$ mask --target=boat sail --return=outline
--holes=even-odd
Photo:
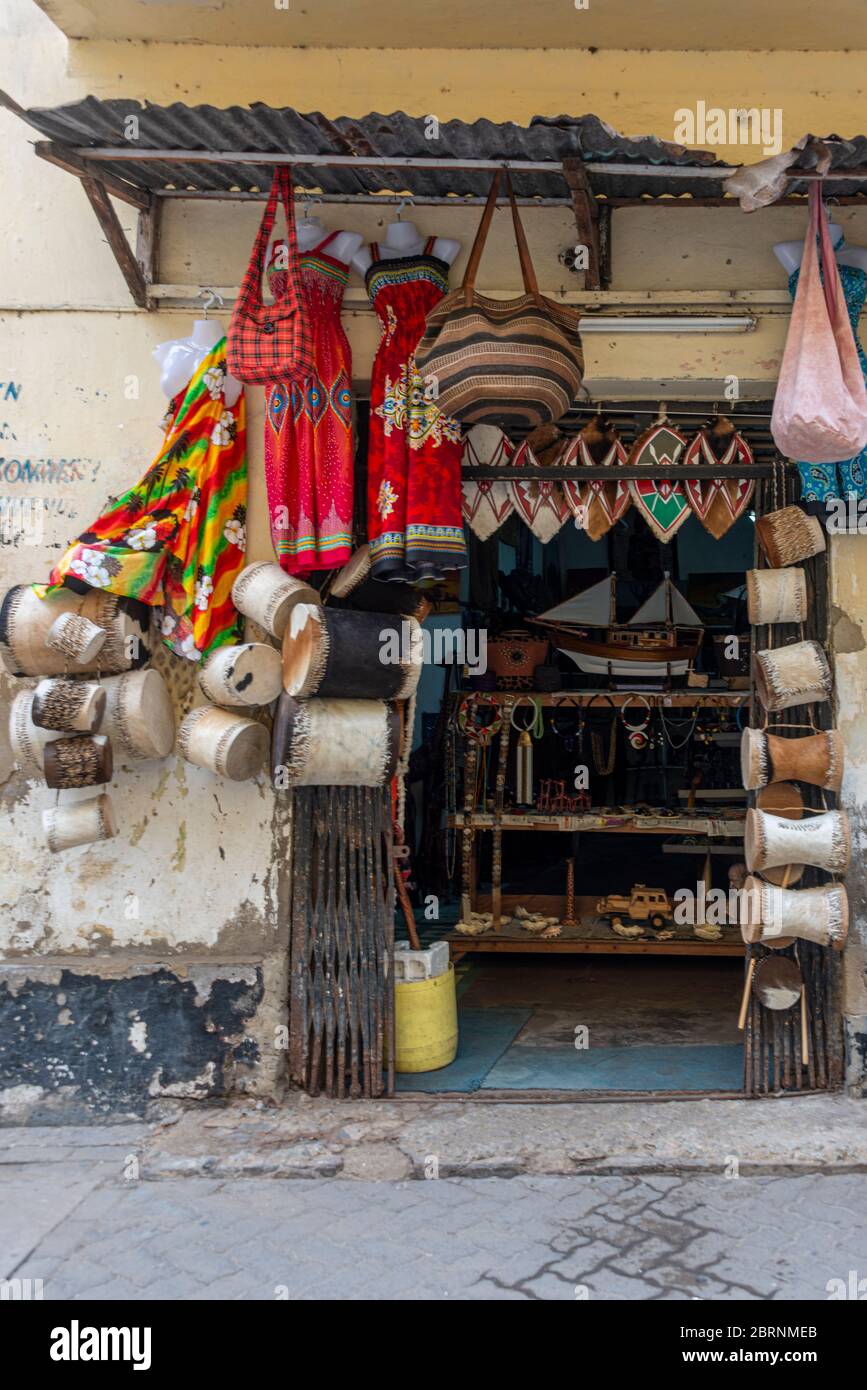
[[[661,583],[634,615],[625,624],[618,624],[616,618],[616,574],[602,580],[530,621],[547,629],[554,645],[573,660],[580,670],[590,674],[648,676],[682,675],[691,670],[703,638],[703,628],[699,617],[666,573]],[[602,629],[598,636],[592,636],[588,629]]]

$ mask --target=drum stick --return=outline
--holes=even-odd
[[[738,1030],[743,1031],[745,1026],[750,994],[755,966],[755,957],[751,957],[749,961],[745,982],[741,1006],[738,1021]]]
[[[802,1056],[802,1065],[807,1066],[809,1062],[809,1042],[807,1020],[806,991],[806,987],[802,983],[801,992],[801,1034]]]

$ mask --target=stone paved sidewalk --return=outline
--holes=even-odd
[[[814,1096],[762,1101],[580,1102],[550,1104],[423,1101],[415,1102],[336,1102],[295,1092],[279,1106],[259,1108],[237,1104],[218,1110],[189,1109],[149,1129],[141,1161],[146,1176],[335,1176],[392,1180],[427,1176],[434,1160],[440,1176],[499,1176],[721,1171],[736,1158],[742,1173],[867,1170],[867,1103],[842,1096]]]
[[[749,1178],[649,1176],[521,1177],[392,1182],[332,1179],[286,1182],[271,1179],[219,1180],[196,1177],[147,1181],[122,1178],[113,1160],[102,1157],[83,1162],[0,1164],[0,1251],[4,1252],[3,1276],[42,1280],[45,1299],[428,1300],[612,1300],[826,1300],[828,1280],[867,1275],[867,1177],[857,1174]]]

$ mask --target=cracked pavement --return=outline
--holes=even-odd
[[[728,1177],[723,1172],[447,1177],[426,1180],[308,1177],[302,1181],[270,1177],[148,1176],[141,1159],[148,1126],[130,1123],[103,1129],[0,1130],[0,1276],[42,1280],[44,1299],[429,1300],[826,1300],[828,1280],[867,1276],[867,1173],[847,1171]]]

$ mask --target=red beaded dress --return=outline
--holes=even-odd
[[[372,262],[366,273],[367,291],[381,324],[382,338],[372,367],[368,462],[368,534],[374,578],[411,580],[442,577],[445,571],[466,566],[467,560],[462,521],[460,425],[438,409],[430,384],[423,381],[413,357],[425,326],[426,315],[448,290],[448,263],[432,254],[433,236],[418,255],[382,259],[377,242],[370,245]]]
[[[341,566],[351,553],[354,449],[351,379],[351,351],[340,317],[349,267],[325,251],[339,232],[335,230],[300,258],[304,302],[312,325],[315,371],[303,384],[278,382],[266,388],[265,463],[272,537],[281,568],[293,574]],[[278,269],[281,243],[276,243],[268,278],[275,300],[285,291],[285,272]]]

